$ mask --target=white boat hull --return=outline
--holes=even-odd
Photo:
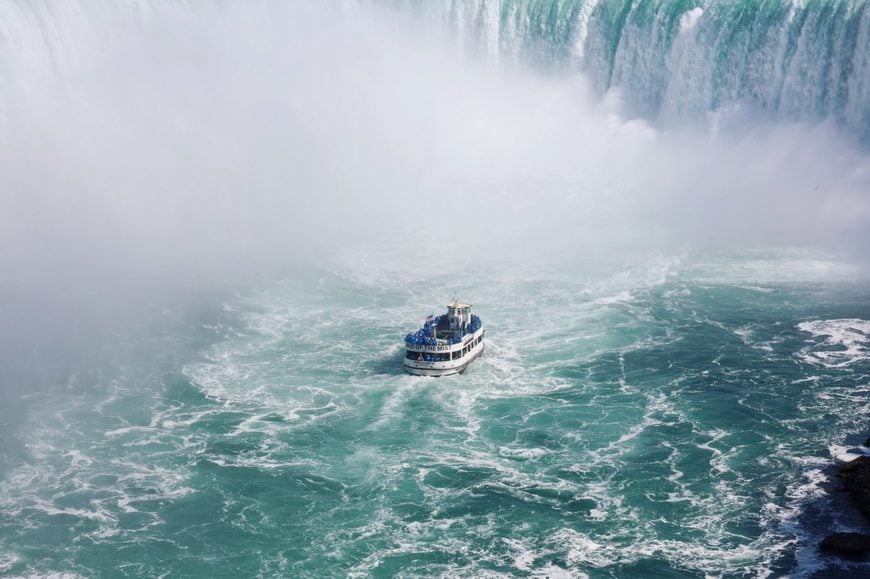
[[[482,355],[484,351],[483,330],[479,330],[474,336],[475,338],[479,336],[479,342],[464,355],[460,358],[452,360],[440,361],[430,361],[411,359],[406,355],[404,362],[404,370],[412,375],[438,377],[459,374],[465,371],[470,363]],[[408,348],[407,353],[412,354],[417,353],[417,350]]]

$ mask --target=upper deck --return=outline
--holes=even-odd
[[[447,306],[448,312],[437,317],[429,315],[424,322],[423,327],[413,333],[409,333],[405,338],[406,348],[410,351],[424,352],[461,350],[482,328],[482,322],[478,316],[471,314],[471,305],[455,300]]]

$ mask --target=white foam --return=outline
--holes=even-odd
[[[834,319],[803,322],[797,325],[798,330],[810,333],[816,338],[825,338],[822,342],[807,340],[812,343],[800,351],[798,355],[808,363],[821,365],[828,368],[841,368],[860,362],[870,360],[870,321],[855,319]]]
[[[819,376],[809,376],[804,378],[792,381],[791,383],[796,385],[806,383],[813,383],[818,382],[822,378]]]
[[[769,341],[760,341],[753,339],[757,329],[757,326],[752,324],[743,326],[733,330],[733,333],[739,337],[746,345],[759,350],[767,352],[773,352],[773,345],[781,342],[783,338],[775,338]]]
[[[513,566],[522,571],[529,572],[536,558],[536,553],[530,548],[524,544],[524,542],[518,539],[505,538],[501,540],[513,551]]]
[[[499,455],[510,458],[528,460],[535,460],[552,453],[551,451],[540,448],[521,448],[502,446],[499,449]]]
[[[569,545],[566,560],[571,565],[591,565],[597,567],[606,566],[609,555],[600,543],[593,540],[587,535],[573,529],[564,528],[557,531],[547,539],[548,544],[556,546]]]
[[[626,303],[632,302],[635,299],[629,291],[623,291],[611,296],[605,296],[598,298],[592,302],[596,305],[608,305]]]
[[[776,291],[774,288],[765,287],[757,286],[738,286],[742,289],[753,291],[761,293],[772,293]]]
[[[76,468],[89,466],[93,461],[88,457],[84,455],[81,451],[75,450],[68,450],[64,456],[71,458],[71,467]]]
[[[15,565],[21,561],[21,557],[14,553],[4,553],[0,555],[0,572],[4,573],[10,571]]]
[[[91,520],[103,523],[108,523],[113,525],[117,523],[117,518],[112,514],[102,509],[98,508],[93,511],[81,508],[59,508],[45,500],[37,498],[29,507],[35,510],[40,511],[48,515],[66,515],[78,518]]]
[[[231,457],[209,457],[207,461],[220,467],[235,468],[251,468],[271,470],[275,470],[301,468],[309,468],[321,465],[318,462],[309,460],[295,460],[287,461],[276,460],[266,456],[233,456]]]
[[[786,494],[789,498],[801,501],[806,501],[812,499],[816,499],[825,496],[827,493],[822,485],[829,479],[821,468],[811,468],[802,473],[805,480],[802,484],[799,484],[788,489]]]
[[[553,564],[546,564],[538,570],[531,571],[531,577],[551,579],[588,579],[589,575],[577,569],[564,569]]]
[[[858,447],[848,446],[836,444],[829,445],[829,448],[831,455],[835,460],[843,462],[849,462],[861,456],[870,456],[870,448],[862,446]]]
[[[132,433],[141,433],[145,432],[150,433],[155,432],[155,429],[151,427],[137,426],[129,426],[107,431],[103,435],[109,438],[112,438]]]

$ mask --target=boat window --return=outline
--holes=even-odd
[[[451,361],[451,352],[436,353],[426,352],[421,352],[406,350],[406,358],[411,360],[418,361],[432,362]]]

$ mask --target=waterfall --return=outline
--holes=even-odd
[[[863,138],[870,138],[870,6],[858,0],[727,2],[708,0],[445,0],[439,4],[415,0],[403,2],[403,6],[439,18],[453,28],[465,44],[476,46],[496,63],[514,62],[550,71],[583,71],[601,93],[618,88],[634,112],[640,116],[671,122],[695,120],[729,107],[745,107],[779,120],[815,122],[831,120]],[[499,14],[498,26],[494,26],[494,13]]]

